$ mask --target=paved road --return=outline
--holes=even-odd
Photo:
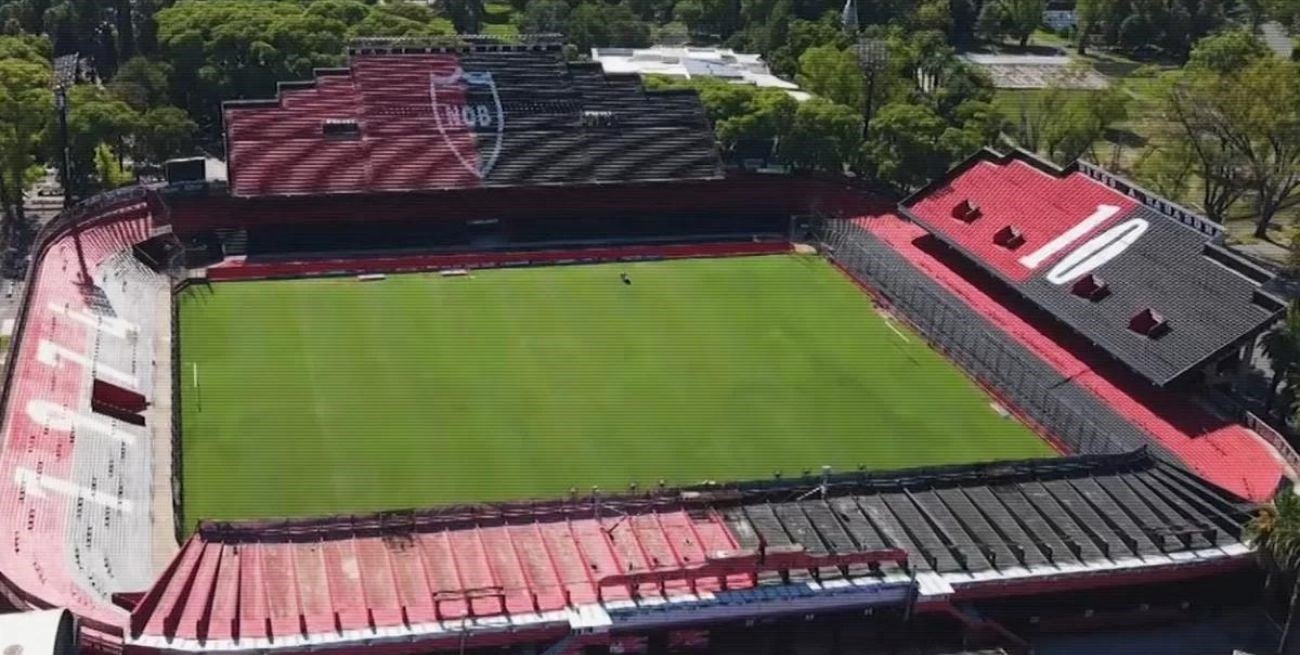
[[[1269,22],[1261,25],[1260,29],[1262,39],[1278,56],[1284,59],[1289,59],[1295,46],[1285,26],[1277,22]]]

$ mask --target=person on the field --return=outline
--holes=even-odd
[[[620,273],[620,278],[625,285],[632,285],[629,275],[625,272]]]

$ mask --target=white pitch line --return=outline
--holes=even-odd
[[[905,342],[910,343],[910,339],[902,332],[897,328],[895,326],[891,320],[886,319],[886,325],[901,339]]]

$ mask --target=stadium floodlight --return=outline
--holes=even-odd
[[[79,55],[75,53],[56,57],[53,63],[54,68],[53,77],[53,85],[56,90],[66,89],[74,84],[76,80],[79,59]]]
[[[59,131],[60,172],[64,198],[64,208],[69,207],[74,199],[71,187],[71,168],[69,146],[67,89],[74,85],[77,78],[79,55],[75,53],[57,57],[54,61],[54,69],[52,79],[52,88],[55,98],[55,108],[58,113]]]
[[[885,68],[889,61],[889,53],[888,46],[883,40],[860,35],[854,47],[859,67],[866,79],[867,84],[864,102],[864,114],[863,136],[866,136],[873,113],[873,100],[875,84],[877,73]]]

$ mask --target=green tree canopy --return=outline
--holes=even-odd
[[[1232,30],[1203,38],[1196,43],[1189,56],[1187,67],[1219,74],[1227,74],[1243,70],[1258,60],[1271,56],[1271,52],[1263,42],[1252,34],[1243,30]]]
[[[144,111],[149,108],[166,104],[169,96],[169,66],[140,56],[127,61],[120,67],[108,86],[113,95],[127,103],[138,111]]]
[[[861,143],[862,119],[857,110],[816,97],[798,104],[788,134],[778,143],[778,156],[793,168],[803,170],[822,170],[834,172],[843,172],[845,164],[853,161]]]
[[[186,156],[194,154],[193,139],[198,127],[183,110],[169,106],[152,108],[141,115],[136,122],[137,128],[132,140],[131,155],[137,162],[159,164],[169,159]]]
[[[644,47],[650,45],[650,25],[642,20],[625,4],[607,4],[597,0],[593,0],[578,5],[570,14],[567,33],[568,39],[580,52],[585,53],[595,47]]]
[[[1181,129],[1180,135],[1197,155],[1210,186],[1224,194],[1248,190],[1255,209],[1256,237],[1265,237],[1276,213],[1300,187],[1300,66],[1272,57],[1256,59],[1239,70],[1221,73],[1211,66],[1190,67],[1172,83],[1166,95],[1166,111]],[[1249,101],[1245,99],[1267,99],[1263,101]]]
[[[49,90],[51,66],[44,54],[49,52],[49,46],[23,37],[0,37],[0,209],[3,213],[4,223],[0,230],[0,238],[8,242],[17,227],[26,222],[22,195],[39,173],[37,156],[52,108],[52,96]]]
[[[99,188],[108,188],[109,179],[92,176],[99,168],[96,161],[97,149],[105,145],[111,147],[111,152],[121,155],[125,153],[127,143],[139,128],[139,114],[129,105],[113,96],[104,89],[91,85],[79,85],[70,89],[68,122],[69,150],[73,175],[73,191],[81,198]]]
[[[799,58],[799,73],[797,79],[800,85],[804,90],[850,108],[863,107],[865,88],[864,78],[854,52],[838,48],[833,45],[826,45],[808,48]]]
[[[517,13],[514,18],[521,33],[541,34],[546,33],[564,33],[567,29],[571,9],[569,3],[564,0],[530,0],[522,12]]]
[[[946,171],[954,155],[953,148],[963,148],[970,136],[958,134],[961,130],[952,127],[930,108],[923,105],[900,103],[891,103],[881,108],[873,118],[866,143],[863,148],[864,166],[877,180],[903,190],[917,189]]]

